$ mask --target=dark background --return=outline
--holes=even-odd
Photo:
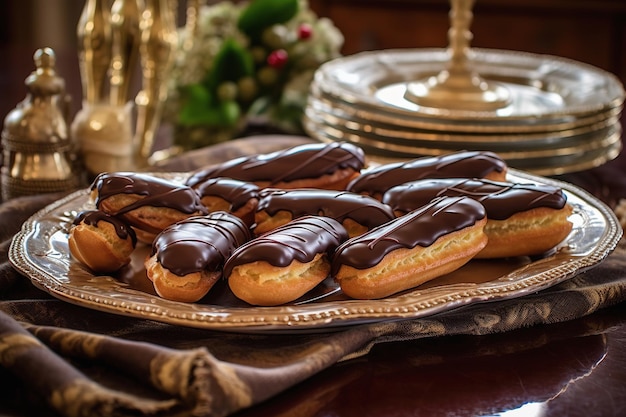
[[[488,48],[516,50],[567,57],[599,67],[615,74],[626,84],[626,2],[621,0],[479,0],[474,5],[473,35],[472,46]],[[55,50],[57,57],[57,69],[66,82],[68,92],[72,97],[74,113],[81,107],[81,90],[76,49],[76,28],[85,0],[1,0],[0,5],[0,115],[1,119],[25,97],[26,91],[23,81],[34,68],[33,55],[36,49],[47,46]],[[330,17],[346,38],[343,53],[350,54],[365,50],[405,47],[446,47],[447,39],[449,2],[445,0],[310,0],[310,5],[319,15]],[[171,0],[173,5],[178,4],[180,25],[184,22],[186,0]]]

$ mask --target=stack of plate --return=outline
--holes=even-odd
[[[510,102],[505,106],[493,111],[456,110],[421,106],[405,98],[407,86],[436,75],[446,66],[449,56],[445,49],[408,49],[367,52],[344,57],[329,62],[319,67],[312,84],[304,117],[304,128],[310,136],[323,141],[345,141],[360,145],[372,158],[384,161],[443,154],[461,150],[490,150],[498,153],[513,167],[543,175],[553,175],[582,170],[601,165],[617,156],[622,148],[620,118],[625,96],[623,85],[614,75],[592,66],[559,57],[500,50],[472,49],[471,69],[489,82],[495,82],[509,90]]]

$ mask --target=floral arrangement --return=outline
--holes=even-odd
[[[320,18],[309,8],[307,0],[253,0],[247,3],[235,3],[228,1],[202,6],[198,12],[196,30],[192,33],[184,28],[179,31],[179,47],[173,69],[163,116],[175,128],[174,145],[186,149],[197,148],[236,137],[253,118],[284,132],[291,133],[302,133],[301,119],[306,103],[309,87],[316,69],[325,62],[338,57],[344,40],[342,35],[328,18]]]

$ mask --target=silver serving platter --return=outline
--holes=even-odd
[[[488,124],[492,129],[549,125],[604,112],[622,105],[625,93],[622,84],[616,76],[598,68],[576,61],[558,57],[521,52],[472,48],[471,67],[486,80],[497,82],[509,88],[512,97],[511,104],[494,111],[475,111],[435,108],[420,106],[403,97],[408,83],[426,79],[444,69],[450,58],[446,49],[428,48],[373,51],[360,53],[336,59],[324,64],[317,70],[311,91],[314,96],[325,97],[341,104],[349,103],[375,117],[379,114],[394,118],[401,126],[406,120],[436,122],[443,126],[451,122],[471,123],[468,127],[472,129],[471,125]]]
[[[72,220],[78,211],[92,207],[86,190],[78,191],[38,212],[25,222],[11,244],[9,258],[14,267],[30,278],[33,284],[61,300],[89,308],[115,314],[159,321],[171,324],[206,329],[243,332],[287,332],[320,331],[365,323],[418,318],[472,304],[520,297],[548,288],[598,264],[613,251],[622,235],[622,229],[614,213],[601,202],[586,192],[572,185],[511,169],[508,177],[509,181],[551,184],[562,187],[575,210],[571,218],[574,228],[564,243],[544,257],[486,261],[474,260],[455,272],[438,278],[412,290],[379,300],[355,300],[346,298],[333,281],[327,280],[295,303],[274,307],[252,307],[236,299],[222,281],[206,297],[197,303],[182,303],[165,300],[155,295],[143,268],[143,260],[150,248],[138,247],[128,268],[116,275],[96,275],[71,258],[68,249],[68,233]],[[183,180],[185,175],[172,173],[163,176],[175,180]]]

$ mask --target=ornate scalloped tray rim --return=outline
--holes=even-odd
[[[28,255],[26,247],[34,232],[41,232],[39,219],[85,196],[85,190],[78,191],[42,209],[23,224],[22,229],[14,238],[9,249],[9,259],[13,266],[31,279],[33,284],[59,299],[92,309],[122,315],[153,320],[175,325],[216,330],[247,332],[280,332],[328,330],[345,326],[390,320],[419,318],[471,304],[515,298],[551,287],[597,265],[614,250],[623,233],[615,214],[605,205],[587,192],[567,183],[539,177],[512,169],[509,174],[519,180],[548,183],[562,187],[585,217],[585,210],[591,210],[593,219],[588,219],[600,224],[599,236],[593,237],[594,242],[582,242],[580,253],[561,250],[550,256],[530,263],[495,280],[484,283],[464,283],[436,286],[422,290],[418,288],[403,294],[377,300],[344,300],[333,302],[318,301],[304,304],[267,307],[226,308],[214,305],[177,303],[127,287],[113,277],[98,277],[96,286],[75,287],[64,282]],[[586,239],[584,225],[581,237],[570,235],[565,246]],[[172,178],[180,178],[183,174],[172,173]]]

